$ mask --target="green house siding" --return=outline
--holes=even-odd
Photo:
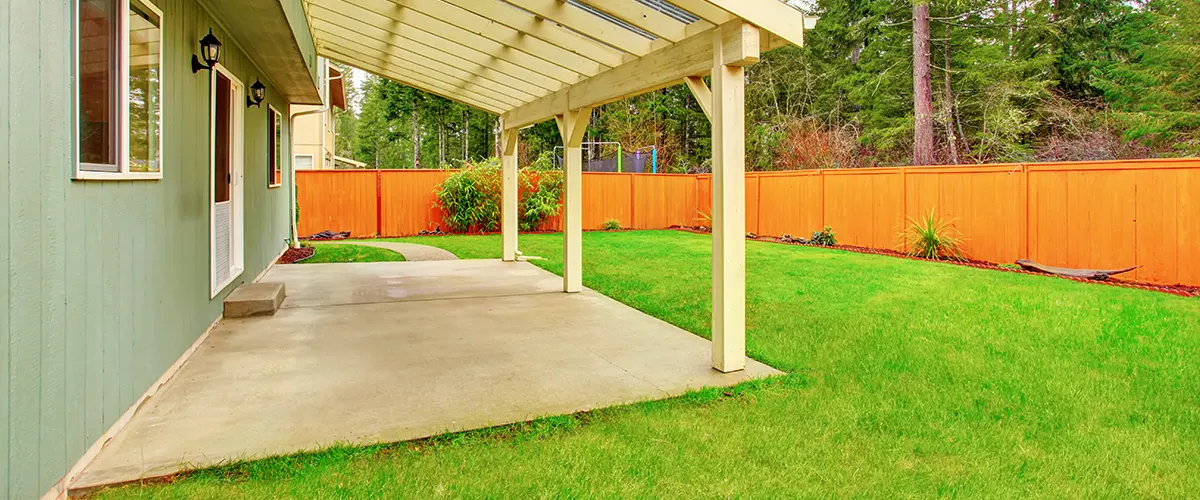
[[[48,490],[220,315],[223,297],[240,283],[253,280],[281,250],[289,233],[290,152],[287,125],[288,102],[206,10],[194,0],[155,0],[164,15],[163,179],[156,181],[73,181],[72,1],[41,0],[0,2],[0,156],[7,164],[0,177],[0,295],[0,428],[0,491],[10,498],[33,498]],[[268,86],[268,102],[246,109],[244,131],[245,272],[215,299],[210,299],[209,71],[192,74],[189,60],[209,27],[226,44],[222,63],[248,86],[258,77]],[[267,189],[267,103],[285,115],[285,179],[282,188]]]
[[[297,44],[310,71],[311,76],[314,82],[318,82],[317,55],[315,41],[309,29],[306,13],[300,0],[280,0],[288,21],[292,28]]]

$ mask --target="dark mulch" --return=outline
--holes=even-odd
[[[1093,280],[1055,275],[1022,269],[1003,267],[995,263],[977,260],[956,261],[927,259],[913,256],[898,251],[846,245],[826,246],[789,241],[785,241],[776,237],[764,236],[749,234],[751,240],[798,246],[805,246],[827,248],[869,254],[882,255],[915,260],[927,261],[1008,272],[1053,277],[1086,283],[1099,284],[1154,291],[1187,297],[1200,297],[1200,287],[1180,284],[1168,285],[1111,278],[1107,280]],[[711,234],[709,228],[702,226],[698,227],[674,226],[672,229],[701,234]]]
[[[349,238],[350,234],[350,231],[340,232],[336,232],[325,230],[306,237],[305,240],[340,240]]]
[[[315,248],[311,247],[301,247],[299,248],[288,248],[281,257],[277,261],[278,264],[289,264],[302,261],[312,257],[315,253]]]

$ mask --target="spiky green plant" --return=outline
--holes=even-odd
[[[935,213],[936,208],[932,208],[928,215],[916,220],[909,216],[905,237],[909,255],[917,257],[932,259],[946,259],[962,261],[966,260],[961,248],[963,240],[961,234],[953,223],[958,219],[938,218]]]

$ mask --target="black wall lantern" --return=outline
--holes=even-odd
[[[260,106],[263,101],[264,101],[266,88],[264,84],[256,77],[256,82],[250,86],[250,95],[246,97],[246,104],[247,108],[251,106]]]
[[[221,43],[213,34],[210,27],[208,34],[203,37],[199,42],[200,46],[200,52],[203,62],[194,54],[192,58],[192,65],[193,73],[197,73],[201,70],[210,70],[219,62],[221,53]]]

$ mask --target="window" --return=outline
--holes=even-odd
[[[268,161],[268,187],[279,187],[282,183],[283,154],[282,143],[282,114],[273,107],[268,105],[268,152],[269,156]]]
[[[298,171],[301,170],[312,170],[314,166],[314,155],[295,155],[294,160],[293,168]]]
[[[215,111],[213,118],[214,141],[213,145],[214,163],[213,172],[214,190],[213,199],[215,203],[229,202],[232,180],[231,166],[232,160],[233,132],[233,120],[231,107],[234,102],[231,97],[232,89],[232,81],[220,71],[214,71],[215,83],[215,90],[213,97],[215,104]]]
[[[76,39],[77,133],[78,156],[76,177],[84,179],[161,179],[162,147],[162,14],[155,6],[142,0],[78,0]]]

